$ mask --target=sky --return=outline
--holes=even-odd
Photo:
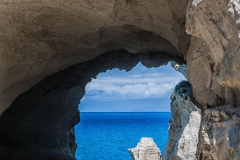
[[[121,71],[118,69],[107,70],[105,73],[98,74],[97,78],[88,83],[86,87],[86,91],[85,95],[81,100],[79,106],[80,112],[170,112],[170,96],[176,84],[183,80],[186,80],[182,74],[176,71],[172,68],[170,64],[156,68],[148,68],[143,66],[140,61],[131,71],[127,72],[124,70]]]

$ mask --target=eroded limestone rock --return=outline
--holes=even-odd
[[[188,80],[192,85],[192,89],[193,95],[199,103],[203,105],[203,115],[204,119],[202,123],[203,125],[202,141],[200,154],[203,159],[226,160],[235,160],[240,159],[239,154],[239,123],[240,89],[239,65],[240,53],[239,47],[240,43],[239,32],[240,34],[239,20],[240,14],[239,9],[240,7],[239,0],[218,1],[208,0],[193,0],[189,2],[186,14],[186,30],[188,34],[192,35],[189,49],[186,55]],[[213,125],[210,127],[205,127],[206,123]]]
[[[144,137],[140,139],[140,141],[135,148],[128,149],[129,153],[130,152],[132,159],[133,160],[162,160],[161,152],[159,148],[157,146],[153,139],[154,138],[150,138]]]
[[[187,65],[187,73],[189,82],[192,84],[192,88],[193,94],[197,101],[203,105],[213,106],[211,107],[233,104],[239,106],[240,102],[239,94],[240,89],[239,64],[240,52],[239,48],[240,42],[239,35],[240,31],[239,22],[240,13],[239,11],[240,5],[238,0],[219,1],[207,0],[190,0],[187,8],[186,15],[186,30],[188,34],[192,35],[191,42],[188,52],[186,55]]]
[[[45,159],[60,159],[58,157],[67,157],[74,158],[76,147],[73,127],[80,121],[80,116],[78,108],[79,100],[85,95],[85,86],[101,72],[104,72],[108,69],[118,68],[123,70],[129,71],[136,65],[141,62],[148,66],[149,62],[152,62],[151,65],[158,66],[168,63],[169,60],[177,60],[176,57],[164,55],[164,59],[160,53],[149,53],[133,54],[124,50],[112,51],[101,55],[92,60],[72,66],[66,69],[56,73],[48,77],[32,88],[17,98],[8,109],[4,112],[0,118],[0,159],[3,157],[7,157],[7,159],[15,158],[19,156],[35,159],[45,157]],[[13,150],[15,146],[24,146],[21,152]],[[29,151],[27,150],[36,150],[30,155],[28,155]],[[6,144],[14,144],[13,146],[9,146]],[[20,132],[22,136],[18,136]],[[154,60],[150,61],[152,57]],[[57,157],[52,156],[56,154]]]
[[[40,1],[28,0],[0,0],[0,76],[0,116],[6,108],[8,108],[15,98],[35,85],[48,76],[75,64],[88,61],[108,51],[125,49],[129,52],[136,53],[164,51],[175,56],[182,56],[188,49],[190,38],[186,33],[184,24],[185,20],[185,11],[187,6],[188,0],[162,0],[158,1],[152,0],[109,0],[58,0],[54,1],[44,0]]]
[[[101,1],[73,0],[50,1],[46,0],[39,1],[25,0],[0,0],[0,109],[1,141],[0,148],[6,144],[13,144],[12,148],[24,142],[26,150],[26,157],[29,157],[27,147],[34,148],[43,148],[42,152],[36,151],[31,152],[33,155],[43,153],[41,158],[45,158],[48,152],[58,156],[60,151],[70,154],[74,149],[74,144],[69,144],[70,130],[79,120],[77,108],[77,102],[84,92],[82,88],[78,88],[79,84],[84,86],[89,80],[85,75],[74,71],[75,66],[72,65],[88,61],[108,51],[124,49],[133,53],[159,53],[146,57],[142,56],[138,59],[145,59],[145,64],[151,66],[156,57],[166,60],[165,55],[182,56],[187,62],[187,78],[192,86],[191,96],[195,103],[202,107],[204,120],[201,122],[205,129],[202,137],[206,137],[199,145],[202,149],[199,154],[203,159],[239,159],[239,134],[240,78],[239,69],[240,53],[239,0],[161,0],[157,1],[153,0],[146,1],[142,0],[113,1],[105,0]],[[183,117],[171,122],[177,133],[183,133],[182,127],[187,125],[189,119]],[[169,156],[179,138],[177,134],[174,134],[170,132],[174,138],[170,140],[166,155]],[[190,118],[190,110],[185,111],[173,105],[174,114],[178,116],[185,115]],[[70,66],[69,72],[55,77],[55,73]],[[85,64],[84,71],[91,71],[94,66]],[[124,57],[120,63],[128,65],[128,58]],[[13,154],[7,149],[0,149],[1,153]],[[14,150],[17,156],[22,156],[22,151]],[[180,96],[175,96],[177,101],[181,103]],[[93,72],[90,77],[97,76]],[[59,107],[54,106],[60,101]],[[75,108],[67,107],[75,105]],[[19,134],[24,135],[16,138]],[[116,59],[122,57],[117,55]],[[64,142],[59,144],[58,141]]]
[[[202,159],[221,160],[226,160],[228,159],[235,160],[239,159],[240,152],[239,147],[240,142],[238,133],[240,128],[240,118],[238,114],[240,110],[233,108],[227,108],[227,104],[226,106],[219,106],[214,108],[216,109],[206,109],[205,113],[205,117],[203,125],[202,134],[201,133],[202,137],[201,151],[201,155]]]
[[[201,112],[191,101],[189,97],[189,93],[192,86],[187,81],[183,81],[178,84],[172,94],[171,99],[172,100],[171,105],[171,110],[172,114],[169,126],[168,134],[169,132],[169,137],[164,155],[164,159],[169,160],[196,160],[198,157],[197,151],[198,151],[199,136],[201,120]]]

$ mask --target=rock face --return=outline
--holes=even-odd
[[[201,121],[201,111],[190,101],[189,94],[191,89],[191,85],[187,81],[183,81],[178,84],[175,88],[172,94],[171,99],[172,100],[171,105],[171,110],[172,114],[170,122],[168,131],[169,137],[164,155],[164,159],[169,160],[167,159],[176,160],[184,160],[186,159],[191,160],[195,160],[199,158],[197,152],[199,149],[198,142],[199,144],[199,136]]]
[[[85,91],[85,87],[90,80],[96,77],[99,72],[104,72],[108,69],[117,68],[127,70],[131,70],[139,61],[148,66],[158,66],[166,64],[170,60],[183,61],[178,57],[168,56],[157,53],[146,54],[134,54],[130,53],[125,50],[114,51],[103,54],[92,60],[72,66],[66,69],[49,76],[31,89],[18,97],[12,104],[2,115],[0,119],[0,157],[7,157],[6,159],[16,158],[16,159],[20,157],[24,159],[28,158],[43,159],[44,156],[47,159],[60,159],[63,157],[62,159],[73,159],[76,148],[74,132],[73,128],[80,120],[78,108],[79,101],[84,95]],[[21,151],[15,150],[16,146],[21,149]],[[10,144],[14,144],[14,146],[8,145]]]
[[[239,41],[239,24],[240,11],[239,13],[240,4],[238,0],[223,1],[201,0],[191,0],[188,5],[186,15],[186,32],[192,36],[190,45],[187,55],[186,53],[188,79],[192,86],[193,95],[201,105],[214,107],[224,105],[229,105],[233,103],[240,104],[239,91],[240,91],[239,84],[240,80],[239,73]]]
[[[201,129],[204,128],[200,134],[197,153],[199,159],[239,159],[239,147],[240,141],[238,121],[240,101],[240,48],[240,5],[239,0],[140,0],[104,0],[100,1],[94,0],[58,0],[54,1],[44,0],[39,1],[27,0],[0,0],[0,116],[0,153],[5,159],[33,157],[40,159],[58,157],[73,159],[76,146],[74,140],[73,127],[79,120],[79,112],[77,108],[79,101],[83,95],[85,85],[97,74],[113,67],[117,67],[129,70],[140,60],[146,66],[151,67],[164,64],[168,61],[176,60],[186,61],[186,77],[193,87],[189,96],[192,102],[202,110]],[[185,113],[179,112],[179,121],[187,126],[193,124],[183,118]],[[180,137],[176,136],[170,144],[180,143]],[[168,145],[171,149],[165,156],[170,156],[176,145]],[[188,111],[190,119],[194,119],[196,111],[192,114]],[[103,53],[113,55],[105,57]],[[184,142],[187,137],[182,136]],[[174,155],[184,155],[179,153]]]
[[[183,53],[187,53],[190,39],[185,30],[185,12],[188,0],[162,0],[158,1],[152,0],[147,1],[141,0],[100,0],[60,0],[54,1],[44,0],[40,1],[28,0],[0,0],[0,75],[0,115],[13,101],[17,96],[26,91],[48,76],[72,65],[90,60],[106,52],[124,49],[132,53],[165,51],[172,55],[183,56]]]
[[[186,14],[186,32],[191,35],[190,46],[187,54],[186,55],[188,80],[192,85],[192,91],[195,98],[202,106],[203,112],[202,129],[203,127],[201,143],[200,159],[212,159],[216,160],[225,159],[239,159],[239,127],[238,122],[240,99],[239,95],[240,87],[240,76],[239,71],[240,67],[239,62],[240,55],[239,44],[240,32],[239,21],[240,13],[239,11],[240,5],[238,0],[221,1],[203,0],[194,0],[189,2]]]
[[[161,152],[152,138],[143,137],[140,141],[135,148],[128,149],[129,153],[130,152],[132,159],[133,160],[162,160]]]
[[[239,137],[238,133],[240,128],[240,118],[238,114],[236,114],[240,112],[232,106],[222,106],[215,109],[207,109],[205,112],[205,116],[203,122],[202,137],[201,135],[202,141],[202,148],[201,153],[202,159],[210,159],[225,160],[227,159],[236,160],[240,158]]]

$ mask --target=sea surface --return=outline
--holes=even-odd
[[[76,135],[76,141],[78,146],[77,150],[76,155],[77,160],[131,160],[131,157],[127,149],[130,148],[134,148],[142,137],[152,137],[157,145],[160,149],[163,154],[164,152],[168,136],[167,132],[168,128],[168,123],[170,119],[171,113],[169,112],[83,112],[80,114],[81,118],[81,122],[75,127]]]

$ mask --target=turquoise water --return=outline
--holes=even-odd
[[[76,156],[77,160],[131,160],[131,157],[127,149],[135,147],[139,141],[141,137],[152,137],[163,154],[168,137],[167,131],[168,129],[168,123],[170,119],[171,113],[169,112],[126,112],[82,112],[80,116],[81,116],[81,122],[75,127],[76,133],[76,141],[78,145]]]

